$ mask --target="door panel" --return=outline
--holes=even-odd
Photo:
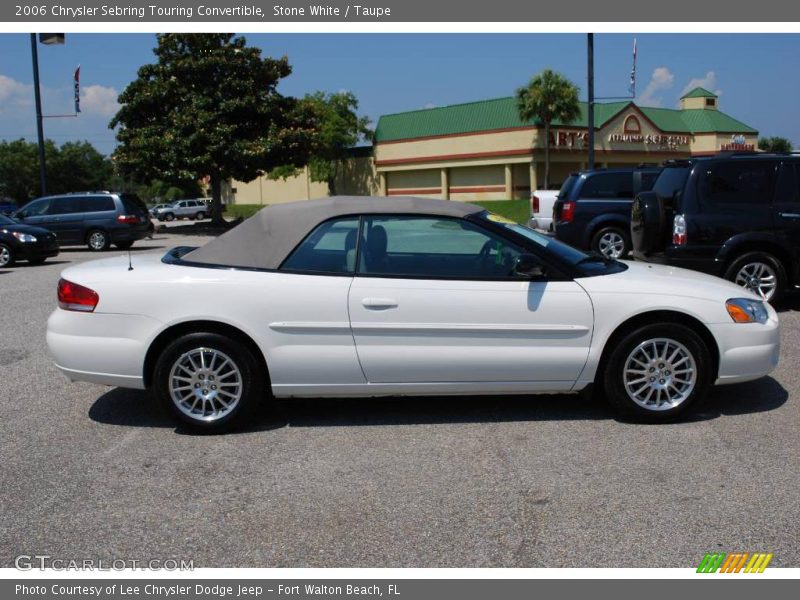
[[[351,324],[361,365],[369,383],[498,382],[553,382],[547,389],[568,391],[577,378],[587,359],[593,324],[592,305],[586,292],[574,282],[486,281],[432,280],[356,277],[350,289],[349,304]]]

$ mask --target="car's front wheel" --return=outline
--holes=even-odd
[[[646,422],[663,422],[672,420],[687,409],[693,403],[704,396],[713,382],[713,363],[710,352],[702,338],[687,326],[675,323],[664,323],[643,326],[628,333],[616,343],[604,366],[603,381],[608,400],[623,415]]]
[[[178,419],[198,429],[217,432],[226,430],[245,421],[268,392],[265,374],[258,360],[245,346],[225,336],[213,333],[196,333],[180,337],[167,346],[161,354],[155,366],[153,381],[155,391],[163,406]]]
[[[15,259],[14,254],[12,250],[8,245],[0,243],[0,268],[4,267],[8,267],[13,265]]]

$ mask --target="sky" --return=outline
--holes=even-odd
[[[371,117],[374,126],[381,114],[508,96],[545,67],[560,71],[581,88],[581,99],[586,99],[586,36],[582,34],[246,34],[247,41],[270,56],[288,56],[294,72],[278,86],[281,93],[298,96],[318,90],[329,92],[351,90],[360,101],[359,113]],[[637,104],[676,108],[681,94],[698,84],[720,95],[720,110],[759,130],[762,136],[784,135],[800,148],[800,121],[797,114],[800,80],[795,66],[800,55],[800,34],[595,34],[595,93],[596,97],[627,95],[633,40],[637,38]],[[45,135],[60,144],[72,140],[88,140],[106,155],[116,146],[108,122],[117,109],[117,96],[134,77],[139,66],[153,61],[154,34],[75,34],[67,34],[64,46],[38,46],[44,115],[72,113],[72,78],[76,65],[81,64],[81,114],[77,118],[45,118]],[[30,38],[28,34],[0,34],[0,139],[37,138],[33,100]]]

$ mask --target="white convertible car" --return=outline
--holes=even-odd
[[[575,393],[595,383],[618,410],[638,419],[660,421],[674,418],[715,385],[762,378],[778,364],[780,324],[772,306],[728,281],[686,270],[642,263],[614,261],[582,252],[470,204],[414,198],[338,197],[269,207],[201,248],[178,247],[162,255],[135,255],[131,270],[126,256],[88,262],[65,270],[58,286],[58,307],[48,321],[47,343],[59,369],[71,379],[132,388],[151,388],[173,415],[199,428],[222,429],[243,421],[262,400],[273,397]]]

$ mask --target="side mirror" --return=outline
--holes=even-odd
[[[522,254],[516,258],[514,266],[514,273],[518,275],[533,279],[539,279],[545,277],[545,269],[538,257],[531,254]]]

